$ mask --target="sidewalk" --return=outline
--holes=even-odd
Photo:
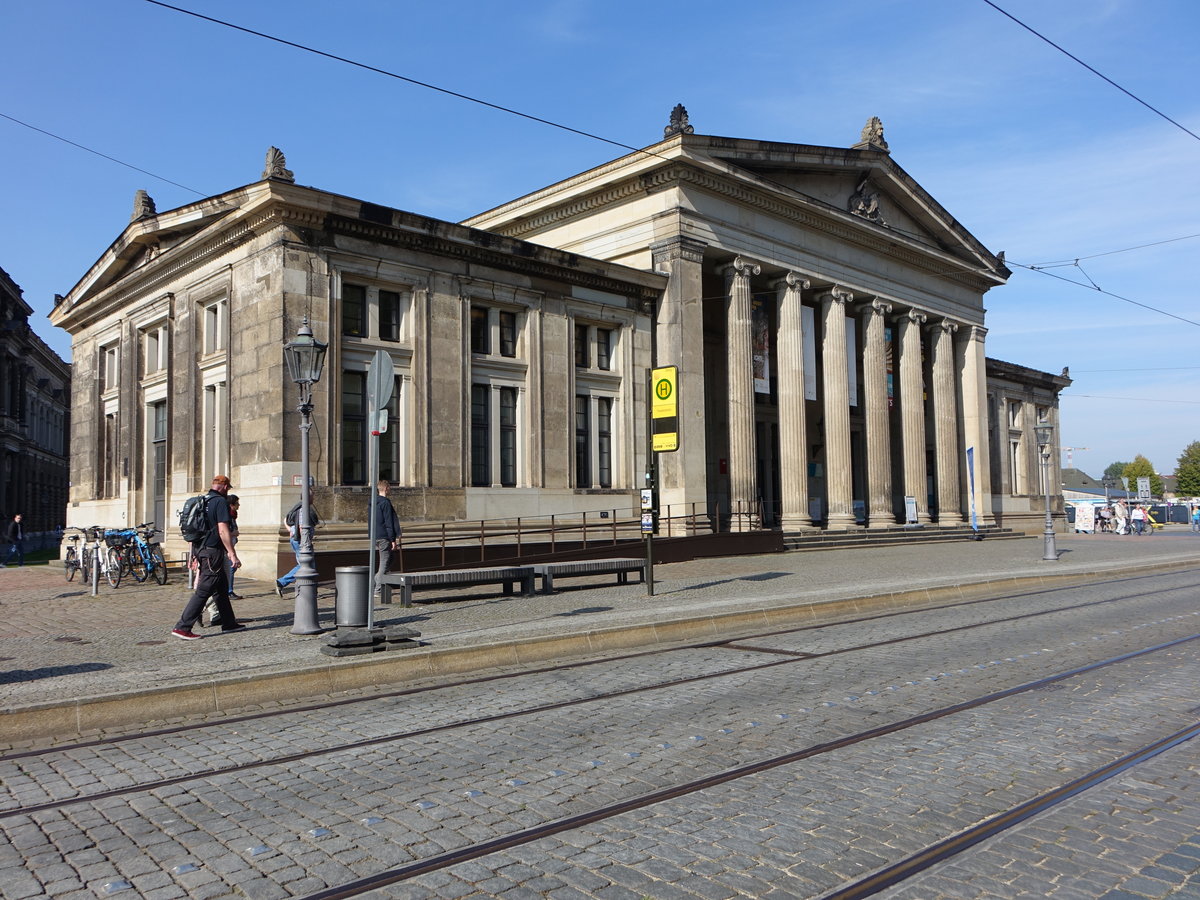
[[[126,581],[115,591],[103,582],[97,597],[81,582],[66,583],[58,565],[0,569],[0,748],[52,736],[102,733],[104,729],[206,714],[363,688],[688,640],[713,639],[832,616],[877,611],[981,594],[984,589],[1017,589],[1171,568],[1200,567],[1200,537],[1182,528],[1146,538],[1058,534],[1059,562],[1043,561],[1041,538],[716,558],[656,566],[653,598],[642,584],[617,585],[615,575],[563,581],[555,594],[505,598],[491,587],[454,592],[417,592],[414,607],[376,606],[376,625],[407,624],[421,632],[422,647],[337,659],[321,654],[322,636],[291,636],[294,600],[277,598],[272,583],[238,579],[238,616],[250,627],[232,635],[204,629],[205,640],[184,642],[169,635],[189,593],[178,573],[167,586]],[[324,585],[319,598],[321,624],[334,626],[332,594]]]

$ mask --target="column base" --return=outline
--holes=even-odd
[[[861,528],[853,515],[830,515],[826,522],[826,530],[860,530]]]
[[[959,513],[952,515],[939,515],[937,524],[943,526],[952,527],[966,524],[966,520]]]
[[[799,532],[814,532],[819,530],[809,517],[791,517],[784,515],[780,523],[782,531],[786,533]]]
[[[903,523],[898,522],[896,518],[893,514],[888,513],[877,516],[868,516],[867,529],[880,529],[893,528]]]

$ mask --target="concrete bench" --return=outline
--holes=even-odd
[[[417,588],[436,588],[503,583],[505,595],[512,595],[514,582],[521,582],[522,593],[528,595],[534,592],[534,571],[532,566],[509,566],[409,573],[392,573],[379,577],[378,583],[400,589],[402,606],[410,608],[412,591]]]
[[[639,576],[639,582],[645,582],[645,560],[638,558],[611,558],[607,559],[582,560],[533,565],[533,569],[542,580],[542,593],[552,592],[555,578],[604,574],[618,574],[618,584],[628,584],[628,573],[636,571]]]

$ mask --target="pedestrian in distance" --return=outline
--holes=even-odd
[[[390,485],[386,478],[378,481],[374,507],[375,549],[379,557],[377,571],[375,576],[374,593],[375,597],[381,596],[382,588],[379,578],[388,572],[389,565],[392,551],[396,549],[401,535],[401,529],[398,517],[387,495]]]
[[[1191,530],[1195,533],[1200,533],[1200,505],[1198,505],[1193,508],[1191,516]]]
[[[1132,524],[1133,532],[1136,536],[1144,536],[1147,522],[1146,515],[1146,511],[1141,504],[1135,504],[1130,514],[1130,519]]]
[[[203,537],[192,544],[192,552],[197,568],[197,580],[195,588],[171,634],[183,640],[198,640],[201,636],[193,633],[192,628],[200,617],[209,596],[214,596],[223,633],[246,628],[236,618],[229,599],[225,563],[228,558],[235,570],[241,565],[233,544],[229,506],[226,498],[230,488],[229,477],[217,474],[212,480],[210,490],[204,498],[207,529]]]
[[[284,589],[294,583],[297,574],[300,568],[301,532],[299,520],[303,503],[302,498],[293,506],[285,516],[284,525],[288,533],[291,546],[296,558],[296,564],[292,569],[276,581],[276,594],[282,598]],[[308,530],[310,542],[315,528],[321,522],[314,506],[310,502]]]
[[[17,513],[9,524],[6,533],[6,540],[9,545],[9,549],[3,564],[0,564],[0,568],[6,567],[15,553],[18,558],[18,566],[24,566],[24,558],[23,549],[24,541],[23,514]]]

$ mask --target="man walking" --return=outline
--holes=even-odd
[[[201,615],[206,601],[211,595],[215,599],[223,633],[245,628],[236,618],[229,599],[225,564],[227,558],[235,570],[241,566],[234,547],[231,527],[232,519],[226,497],[230,488],[228,476],[218,475],[212,479],[210,490],[204,499],[208,528],[204,537],[191,545],[198,572],[195,588],[172,634],[183,640],[195,640],[201,638],[191,630]]]
[[[299,521],[303,502],[301,497],[285,516],[284,523],[288,533],[291,546],[296,559],[296,564],[290,571],[276,580],[275,588],[278,596],[282,598],[284,589],[293,584],[301,567],[300,561],[301,545],[303,536]],[[307,530],[310,542],[315,527],[320,524],[319,516],[314,506],[310,502],[309,511],[309,521]]]
[[[375,524],[375,548],[379,558],[378,568],[375,577],[374,594],[377,599],[383,590],[378,578],[387,573],[390,561],[391,551],[397,548],[397,544],[401,534],[400,524],[393,506],[387,498],[390,483],[384,478],[378,482],[374,508]]]
[[[1,567],[6,567],[14,554],[18,555],[18,566],[23,566],[23,545],[24,537],[22,521],[23,515],[18,512],[14,517],[7,530],[6,539],[10,546],[8,553]]]

